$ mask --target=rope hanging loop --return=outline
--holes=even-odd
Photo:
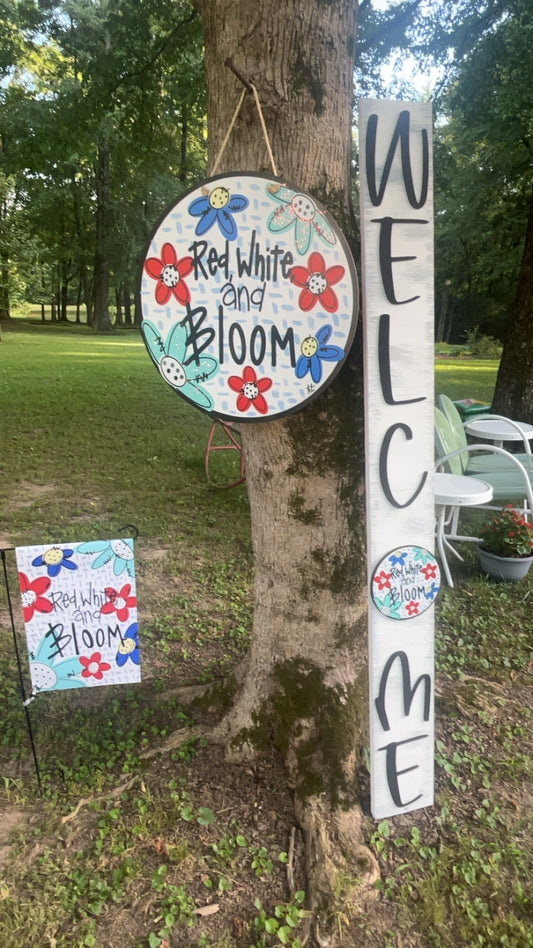
[[[244,78],[240,72],[234,66],[231,58],[225,59],[225,64],[237,77],[242,83],[244,87],[237,106],[219,151],[212,170],[212,175],[215,175],[225,149],[236,121],[247,91],[253,94],[259,117],[270,161],[274,176],[278,178],[278,173],[271,146],[259,98],[257,91],[254,85]]]

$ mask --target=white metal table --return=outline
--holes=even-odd
[[[498,447],[502,447],[504,441],[523,441],[526,452],[530,454],[529,440],[533,439],[533,425],[526,423],[502,418],[478,417],[465,423],[464,427],[467,434],[485,441],[494,442]]]
[[[454,587],[445,551],[449,550],[462,561],[461,556],[451,544],[445,533],[445,527],[448,523],[452,524],[451,538],[455,539],[475,541],[476,537],[460,537],[455,534],[455,529],[459,512],[462,507],[475,507],[489,503],[493,496],[493,487],[477,477],[438,472],[433,475],[434,494],[436,510],[436,536],[437,546],[446,580],[449,586]],[[446,515],[447,508],[451,508],[448,519]]]

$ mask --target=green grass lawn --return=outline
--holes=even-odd
[[[30,332],[5,333],[0,354],[3,370],[0,379],[0,436],[2,443],[2,481],[5,490],[26,484],[62,486],[69,493],[69,509],[65,510],[63,498],[56,498],[63,510],[54,509],[54,497],[47,498],[48,530],[60,529],[65,540],[70,539],[71,524],[78,516],[92,514],[85,528],[98,535],[134,521],[142,535],[167,539],[181,533],[194,537],[199,517],[217,521],[210,538],[213,545],[231,543],[232,537],[247,531],[248,515],[245,492],[212,492],[206,480],[204,466],[206,440],[212,421],[188,405],[161,381],[137,332],[101,337],[90,333],[32,326]],[[42,520],[27,508],[10,512],[10,527],[16,540],[35,541],[35,529],[42,535]]]
[[[435,362],[435,385],[436,395],[445,394],[454,400],[471,398],[491,404],[493,397],[498,367],[498,362],[490,359],[446,358],[440,356]]]
[[[268,948],[282,943],[297,946],[303,920],[300,897],[291,899],[284,877],[290,812],[283,823],[287,791],[280,772],[231,768],[201,744],[193,729],[186,743],[150,758],[176,727],[193,725],[195,712],[181,703],[175,684],[221,683],[247,651],[251,627],[252,556],[246,487],[220,491],[207,480],[203,461],[211,420],[188,405],[162,383],[136,331],[98,337],[85,328],[22,321],[4,330],[0,351],[0,547],[109,538],[130,523],[136,526],[137,589],[144,681],[138,686],[95,689],[90,701],[77,690],[40,694],[29,708],[41,767],[43,797],[39,797],[28,741],[4,585],[0,580],[0,699],[2,703],[0,807],[5,825],[13,825],[10,855],[0,849],[6,867],[0,885],[0,945],[4,948],[50,945],[60,948]],[[339,879],[338,927],[343,948],[364,944],[366,948],[527,948],[533,946],[532,847],[531,577],[514,587],[499,586],[481,575],[471,546],[453,567],[456,588],[443,590],[436,604],[436,804],[426,811],[375,823],[366,813],[362,830],[381,867],[375,911],[382,920],[379,927],[342,897],[350,880]],[[436,362],[436,393],[491,402],[498,362],[440,355]],[[226,481],[236,458],[218,457]],[[21,616],[15,619],[25,674]],[[7,567],[13,594],[18,586],[12,560]],[[196,912],[207,902],[217,906],[212,915]],[[210,709],[198,714],[205,725]]]

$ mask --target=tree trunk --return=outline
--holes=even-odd
[[[131,295],[129,285],[125,285],[123,291],[124,313],[124,322],[125,326],[130,327],[132,326]]]
[[[0,247],[0,320],[11,319],[11,312],[9,296],[9,260],[6,252]]]
[[[109,263],[107,247],[108,241],[110,211],[109,206],[110,201],[109,192],[109,143],[103,135],[98,143],[98,150],[96,172],[96,237],[94,279],[94,324],[96,329],[101,332],[108,332],[112,329],[109,311]]]
[[[264,740],[273,738],[284,755],[307,848],[308,888],[313,912],[320,914],[322,935],[328,924],[328,906],[342,874],[373,879],[375,865],[360,841],[361,808],[357,772],[367,740],[366,575],[364,540],[364,446],[360,331],[351,354],[335,381],[306,408],[281,420],[241,426],[251,511],[255,577],[255,600],[253,637],[243,684],[232,710],[219,728],[218,736],[227,741],[230,757],[241,759],[253,755]],[[353,108],[353,61],[357,8],[353,0],[290,0],[281,8],[276,0],[198,0],[204,23],[208,93],[209,159],[212,168],[243,88],[225,62],[230,57],[236,70],[256,87],[279,175],[295,186],[313,194],[329,209],[354,247],[355,229],[350,206],[350,163]],[[253,96],[246,97],[217,171],[246,170],[273,173]]]
[[[118,286],[115,292],[116,312],[115,327],[123,327],[122,297],[122,288]]]
[[[6,206],[4,202],[0,202],[0,321],[10,320],[11,316],[10,311],[9,272],[9,256],[6,245],[7,241],[5,232],[7,228],[6,222],[7,214]]]
[[[0,265],[0,320],[3,321],[11,319],[10,308],[9,285],[9,273],[8,262],[3,256]]]
[[[67,322],[68,320],[67,310],[68,304],[68,281],[65,277],[61,280],[60,297],[60,322]]]
[[[524,422],[533,422],[533,263],[533,194],[532,194],[518,284],[512,310],[512,323],[505,343],[497,379],[492,409],[497,413],[511,417]]]

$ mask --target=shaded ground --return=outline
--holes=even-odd
[[[271,751],[251,766],[228,765],[221,750],[206,740],[221,711],[186,701],[194,693],[181,688],[221,682],[246,652],[250,622],[249,578],[241,562],[216,563],[208,550],[193,549],[186,537],[176,542],[137,546],[137,584],[144,681],[135,688],[107,688],[39,695],[30,708],[43,779],[44,799],[39,798],[22,715],[5,600],[0,602],[2,672],[0,676],[5,712],[1,759],[4,786],[0,803],[0,862],[5,880],[0,884],[0,942],[4,948],[97,946],[101,948],[247,948],[307,942],[307,920],[293,896],[305,887],[303,841],[294,820],[292,795],[281,762]],[[532,779],[531,665],[521,659],[502,674],[440,674],[437,679],[437,806],[376,825],[368,811],[368,774],[361,760],[365,838],[380,860],[381,884],[369,893],[354,879],[339,878],[334,922],[339,944],[347,948],[413,948],[484,945],[524,948],[533,944],[530,902],[520,895],[515,879],[522,875],[525,890],[531,878]],[[435,933],[450,913],[450,941]],[[19,503],[32,502],[32,489],[23,484]],[[465,920],[459,924],[452,911],[454,898]],[[281,924],[290,930],[283,942],[274,929]],[[41,487],[38,497],[44,504],[52,492]],[[485,941],[474,941],[477,931],[485,931]]]

